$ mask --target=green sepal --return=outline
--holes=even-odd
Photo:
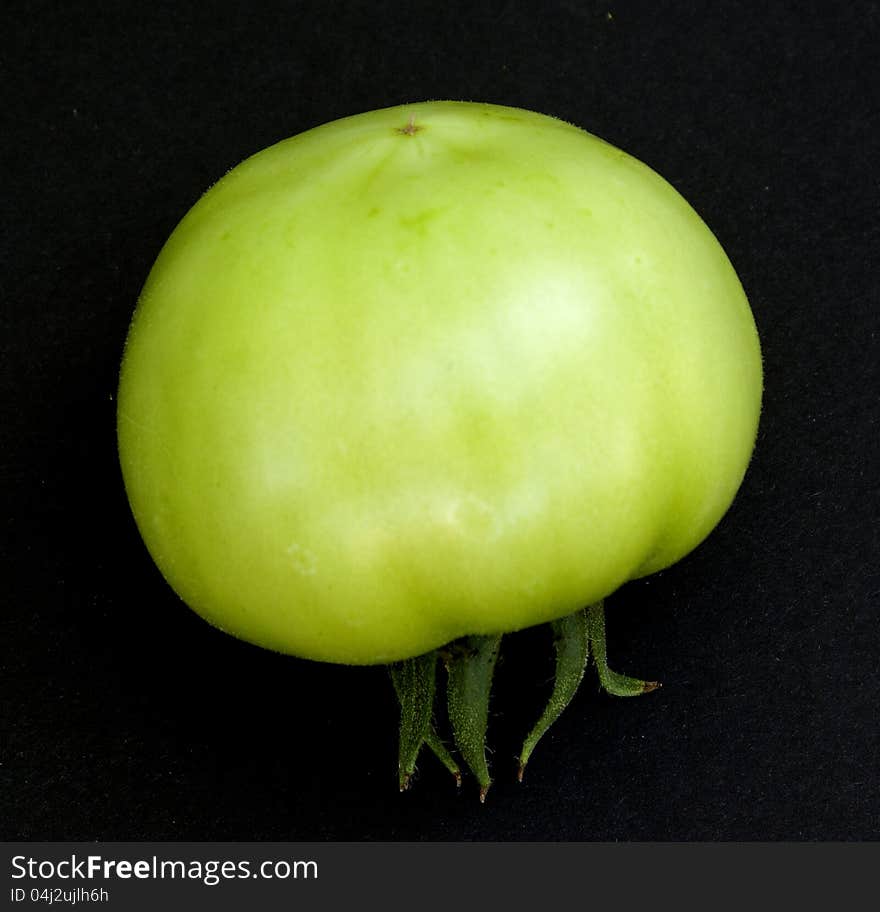
[[[399,767],[399,785],[401,792],[406,789],[414,772],[419,752],[430,730],[435,689],[437,653],[433,651],[420,656],[389,665],[390,675],[400,704]]]
[[[429,748],[453,776],[456,782],[456,786],[460,787],[462,783],[462,779],[460,768],[443,742],[437,735],[432,726],[425,737],[425,743]]]
[[[590,646],[596,664],[601,685],[606,692],[612,695],[626,697],[637,696],[655,690],[661,686],[660,682],[636,679],[613,671],[607,665],[604,606],[601,601],[586,608],[586,613]]]
[[[555,679],[552,693],[542,715],[524,742],[519,758],[518,777],[521,782],[526,765],[536,745],[572,700],[583,678],[589,655],[589,638],[586,612],[582,609],[552,623],[556,660]]]
[[[399,747],[399,786],[401,791],[406,790],[414,773],[421,746],[425,743],[455,778],[457,786],[461,786],[461,774],[458,766],[448,750],[433,729],[432,720],[434,696],[436,687],[436,668],[438,657],[437,651],[432,651],[423,655],[389,665],[389,671],[401,708]]]
[[[485,752],[485,739],[488,722],[488,707],[493,673],[497,658],[501,639],[500,635],[485,636],[469,636],[455,642],[443,652],[449,679],[447,691],[449,719],[452,727],[455,743],[465,762],[476,778],[480,786],[480,801],[484,801],[491,783]]]

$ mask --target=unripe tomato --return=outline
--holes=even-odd
[[[445,102],[407,105],[346,118],[276,144],[238,165],[203,196],[176,228],[152,269],[136,310],[125,350],[118,397],[118,440],[125,485],[139,529],[161,572],[184,601],[208,621],[245,640],[302,657],[340,663],[384,663],[416,656],[465,635],[505,632],[562,617],[615,591],[622,583],[671,565],[697,545],[720,520],[740,486],[755,440],[763,384],[758,337],[743,289],[720,244],[686,201],[650,168],[568,123],[530,112],[484,104]]]
[[[671,186],[630,156],[570,125],[531,112],[489,105],[447,102],[407,105],[340,120],[267,148],[232,170],[191,209],[163,248],[143,290],[125,348],[118,399],[119,450],[126,487],[141,534],[161,571],[186,603],[215,625],[254,643],[310,659],[349,663],[388,663],[401,706],[399,784],[407,787],[424,744],[461,780],[458,765],[432,727],[436,669],[441,657],[449,672],[448,712],[456,745],[485,796],[491,782],[485,749],[489,694],[501,633],[551,620],[556,651],[554,692],[519,754],[520,778],[534,747],[575,694],[591,655],[605,691],[622,697],[647,692],[658,685],[612,672],[606,664],[603,599],[625,582],[668,566],[695,547],[719,521],[739,487],[754,445],[762,392],[761,354],[752,314],[734,270],[709,229]]]

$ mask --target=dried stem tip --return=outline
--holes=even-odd
[[[421,126],[417,126],[415,122],[415,115],[411,114],[407,123],[404,127],[400,127],[396,128],[399,134],[411,136],[423,128]]]

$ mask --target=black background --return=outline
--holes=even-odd
[[[8,839],[549,840],[871,839],[880,836],[878,711],[877,320],[878,4],[553,2],[58,3],[6,1],[2,14],[2,264],[2,532],[2,836]],[[140,287],[163,241],[205,188],[242,158],[282,138],[344,115],[429,98],[464,98],[527,107],[572,121],[641,158],[674,184],[710,224],[741,275],[761,333],[766,371],[765,403],[756,455],[734,507],[700,549],[663,574],[625,586],[609,602],[609,645],[617,668],[664,681],[664,690],[634,701],[601,696],[592,677],[534,756],[524,784],[514,782],[514,755],[544,696],[552,666],[550,640],[539,630],[510,636],[498,676],[491,723],[495,787],[480,807],[472,781],[457,794],[447,774],[427,756],[411,793],[396,792],[396,707],[385,671],[320,665],[263,652],[211,629],[183,607],[154,568],[129,514],[116,459],[113,399],[123,341]]]

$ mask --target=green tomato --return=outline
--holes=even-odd
[[[234,168],[193,206],[164,247],[144,287],[125,348],[118,399],[119,448],[126,489],[143,539],[165,577],[186,603],[218,628],[271,649],[329,662],[385,663],[423,653],[464,635],[509,631],[559,618],[683,557],[707,535],[727,509],[743,477],[754,443],[763,387],[759,343],[751,312],[736,274],[712,233],[678,193],[648,167],[590,134],[548,116],[493,105],[446,102],[407,105],[346,118],[274,145]]]
[[[572,696],[591,652],[606,691],[628,696],[655,686],[608,670],[601,601],[625,582],[670,566],[701,542],[727,510],[743,478],[754,445],[763,389],[760,349],[752,314],[733,268],[710,230],[675,190],[648,167],[585,131],[543,115],[494,105],[445,102],[407,105],[346,118],[272,146],[237,166],[204,195],[173,232],[150,273],[134,317],[123,360],[118,401],[118,439],[125,484],[139,529],[157,565],[183,600],[214,625],[253,643],[309,659],[356,664],[390,663],[402,707],[400,782],[404,788],[425,743],[458,775],[457,767],[430,725],[438,646],[449,669],[449,712],[457,744],[485,793],[490,782],[484,748],[489,688],[500,634],[551,620],[557,645],[557,680],[549,706],[522,748],[520,772],[538,739]]]

